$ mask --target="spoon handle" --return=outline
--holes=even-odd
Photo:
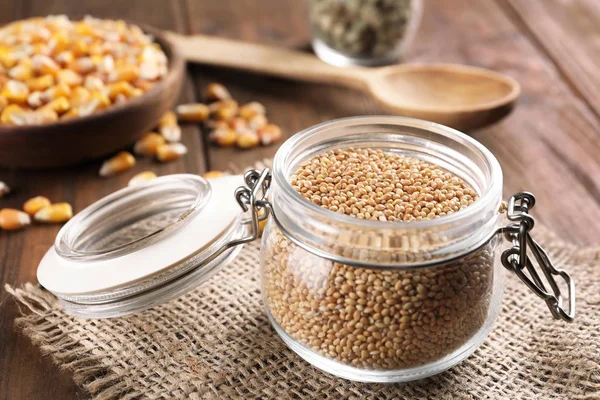
[[[298,80],[352,87],[359,89],[364,89],[366,85],[365,78],[367,71],[363,68],[354,67],[350,68],[340,68],[332,66],[321,61],[315,56],[296,51],[270,46],[202,35],[186,36],[167,31],[167,36],[177,47],[187,61],[246,70],[253,72]]]

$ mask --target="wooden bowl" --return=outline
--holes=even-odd
[[[40,168],[68,166],[103,157],[129,146],[145,133],[153,129],[163,114],[175,104],[183,81],[185,70],[185,61],[175,45],[158,30],[154,28],[140,25],[143,31],[153,35],[162,48],[169,60],[169,68],[167,74],[147,92],[122,104],[112,106],[95,114],[42,125],[22,126],[0,125],[0,165],[5,166],[29,168]]]

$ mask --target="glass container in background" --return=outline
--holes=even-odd
[[[332,65],[341,66],[357,65],[364,66],[375,66],[395,63],[403,55],[415,36],[421,19],[423,4],[422,0],[310,0],[309,13],[313,39],[312,42],[315,53],[324,61]]]

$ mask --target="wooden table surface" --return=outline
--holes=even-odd
[[[536,218],[564,238],[579,244],[600,244],[600,125],[600,2],[592,0],[426,0],[424,18],[417,39],[406,58],[408,62],[457,62],[488,68],[511,75],[523,85],[523,95],[514,113],[499,124],[470,134],[490,149],[499,160],[503,168],[505,197],[518,190],[530,190],[537,196]],[[188,34],[201,33],[267,43],[294,48],[308,48],[309,34],[304,1],[294,0],[170,0],[4,0],[0,5],[0,23],[36,15],[64,13],[126,19]],[[71,202],[76,212],[121,187],[138,171],[152,169],[160,175],[181,172],[197,173],[228,169],[232,162],[241,167],[274,154],[276,147],[247,151],[213,148],[196,126],[185,126],[183,141],[190,151],[185,158],[166,166],[140,160],[135,169],[115,178],[101,179],[97,177],[99,162],[70,169],[33,172],[0,169],[0,179],[15,189],[15,194],[0,200],[0,207],[18,207],[29,197],[42,194],[52,199]],[[188,79],[180,101],[194,101],[208,81],[219,81],[227,85],[240,102],[256,100],[266,105],[270,119],[281,126],[287,137],[315,123],[346,116],[381,113],[376,105],[363,95],[346,89],[307,84],[194,65],[189,67]],[[15,329],[13,322],[20,308],[1,289],[0,298],[0,399],[60,399],[89,397],[72,382],[68,371],[62,371]],[[15,285],[36,280],[36,268],[43,254],[52,244],[60,226],[36,226],[17,233],[0,232],[0,283]]]

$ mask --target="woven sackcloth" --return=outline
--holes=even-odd
[[[46,354],[50,355],[60,367],[71,371],[76,382],[97,399],[127,398],[254,399],[581,399],[600,399],[600,248],[579,248],[561,241],[545,229],[536,226],[535,235],[559,267],[570,271],[577,283],[577,320],[570,324],[552,319],[544,303],[511,274],[507,279],[502,311],[489,337],[473,355],[451,370],[424,380],[400,384],[361,384],[340,379],[316,369],[287,348],[271,326],[263,310],[259,284],[259,243],[246,245],[234,262],[192,292],[163,305],[133,316],[101,320],[75,318],[64,312],[54,297],[38,286],[27,284],[21,288],[5,287],[23,307],[23,315],[16,320],[17,326]]]

